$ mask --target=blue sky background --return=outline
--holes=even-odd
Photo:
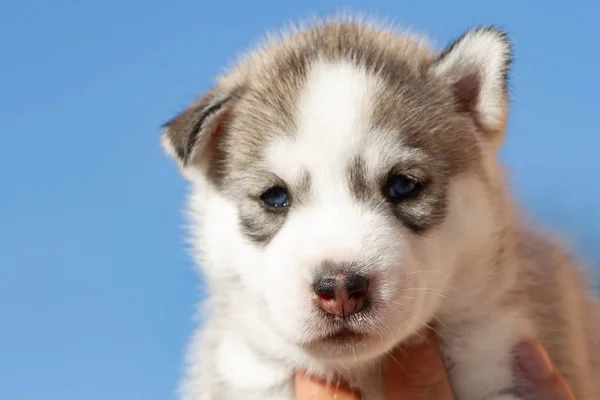
[[[184,347],[193,328],[192,316],[200,284],[184,251],[181,209],[185,186],[173,161],[162,154],[159,144],[159,126],[210,87],[216,73],[269,29],[279,28],[290,20],[347,9],[393,18],[400,24],[428,34],[440,47],[472,25],[495,23],[507,29],[515,40],[517,57],[512,81],[514,96],[509,137],[503,156],[512,169],[519,198],[544,223],[571,233],[584,254],[598,266],[600,235],[600,55],[598,51],[600,3],[593,1],[333,1],[178,1],[129,0],[81,1],[1,0],[0,13],[0,400],[132,400],[173,399]]]

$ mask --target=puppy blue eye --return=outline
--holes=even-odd
[[[289,200],[287,190],[281,187],[273,187],[262,194],[260,198],[263,203],[267,206],[273,208],[283,208],[289,206]]]
[[[421,184],[416,180],[410,177],[402,175],[397,175],[389,178],[386,188],[387,195],[390,200],[397,202],[410,198],[414,196],[419,192],[421,188]]]

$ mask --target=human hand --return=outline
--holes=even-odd
[[[517,346],[514,367],[515,374],[524,385],[518,389],[518,395],[526,399],[537,400],[575,400],[574,396],[567,384],[555,368],[546,351],[538,342],[532,340],[522,343]]]
[[[402,348],[397,349],[388,359],[384,368],[386,385],[385,391],[387,400],[395,400],[401,398],[405,400],[427,399],[446,400],[454,400],[444,365],[441,359],[435,335],[430,333],[428,339],[423,345],[406,349]],[[535,341],[523,342],[517,346],[514,367],[515,373],[524,384],[518,390],[518,395],[531,400],[575,400],[570,390],[562,378],[555,369],[544,349]],[[332,386],[304,374],[298,374],[295,379],[296,400],[361,400],[360,392],[351,389],[348,385],[343,383]]]
[[[399,348],[389,356],[384,367],[386,387],[386,399],[398,399],[401,395],[404,400],[420,399],[453,400],[452,394],[444,366],[440,356],[435,335],[429,333],[428,337],[423,341],[423,345],[409,348]],[[357,391],[353,391],[349,386],[343,383],[331,386],[321,381],[303,374],[297,374],[296,379],[296,400],[361,400],[361,395]]]

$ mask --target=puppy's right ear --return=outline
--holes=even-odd
[[[213,153],[218,147],[218,143],[226,131],[232,108],[239,95],[239,90],[227,90],[217,87],[205,94],[202,99],[163,125],[164,129],[161,139],[164,147],[168,153],[176,159],[185,176],[192,166],[202,168],[210,166]]]

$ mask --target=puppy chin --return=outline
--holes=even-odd
[[[383,327],[370,327],[361,329],[344,328],[337,330],[314,330],[310,336],[303,341],[300,345],[304,352],[317,361],[327,364],[335,364],[342,363],[346,365],[354,365],[372,362],[389,352],[397,343],[410,336],[412,332],[408,330],[395,332]]]
[[[396,341],[393,337],[373,336],[349,334],[350,335],[342,334],[344,335],[319,340],[304,346],[305,351],[313,358],[318,361],[327,364],[334,364],[355,365],[369,363],[381,357],[394,347]]]

